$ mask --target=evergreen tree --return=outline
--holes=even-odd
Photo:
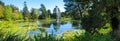
[[[51,18],[51,14],[52,14],[50,10],[47,10],[48,14],[48,18]]]
[[[63,0],[65,3],[65,8],[67,13],[70,13],[67,15],[69,15],[73,18],[71,19],[80,20],[82,17],[82,8],[83,8],[81,4],[79,4],[74,0]]]
[[[4,3],[0,0],[0,5],[4,6]]]
[[[23,18],[24,20],[31,19],[31,16],[27,7],[27,5],[25,1],[24,3],[23,14]]]
[[[42,4],[41,5],[40,11],[41,13],[40,17],[42,17],[42,19],[45,19],[49,17],[48,14],[48,13],[45,6]]]

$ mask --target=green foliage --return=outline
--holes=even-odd
[[[1,7],[0,12],[0,19],[11,20],[23,19],[22,18],[22,16],[18,9],[18,8],[13,5],[8,5],[6,6],[2,5],[2,4],[1,2],[0,9]]]
[[[12,19],[15,20],[22,19],[22,15],[19,11],[18,8],[13,5],[10,5],[12,9]]]
[[[4,41],[8,39],[9,37],[13,37],[10,35],[14,35],[14,33],[18,32],[16,31],[20,29],[16,28],[19,27],[17,25],[13,25],[12,21],[3,21],[1,22],[0,23],[0,41]]]
[[[81,11],[83,7],[82,8],[81,4],[76,3],[75,0],[64,0],[65,4],[65,8],[67,13],[70,13],[68,15],[72,17],[72,19],[79,20],[82,18],[82,11]]]
[[[86,33],[80,36],[75,36],[75,37],[74,41],[114,41],[111,35],[108,34],[102,35],[97,34],[93,35],[87,32]]]
[[[61,17],[71,18],[70,17],[70,15],[66,12],[61,12]]]
[[[48,14],[48,18],[51,18],[51,14],[52,14],[50,10],[47,10]]]
[[[86,16],[83,17],[81,21],[83,22],[81,23],[83,28],[87,30],[88,31],[93,33],[97,31],[94,29],[99,28],[100,28],[104,26],[106,23],[107,22],[109,22],[103,18],[107,18],[102,15],[98,14],[97,15],[96,13],[95,12],[91,11],[90,12],[89,11],[90,15]],[[91,13],[95,13],[94,15]],[[92,32],[92,31],[93,31],[94,32]]]
[[[26,31],[27,33],[28,29],[20,29],[18,28],[20,24],[18,25],[15,24],[11,21],[9,21],[13,19],[15,20],[22,19],[22,17],[27,21],[31,20],[30,19],[34,20],[38,19],[39,10],[34,8],[32,10],[30,15],[28,8],[27,7],[26,1],[24,4],[23,13],[22,11],[23,15],[19,12],[18,8],[13,5],[10,5],[4,6],[4,3],[0,0],[0,19],[4,19],[3,18],[8,21],[3,21],[1,22],[0,20],[0,41],[40,41],[38,40],[47,41],[114,41],[112,36],[109,34],[112,30],[111,24],[110,23],[112,18],[117,17],[118,17],[119,20],[120,18],[119,14],[120,10],[120,1],[118,0],[96,0],[98,1],[94,0],[64,0],[65,4],[65,6],[66,12],[62,12],[61,15],[62,13],[61,21],[68,20],[70,19],[65,17],[72,17],[72,19],[76,19],[81,21],[81,23],[82,27],[87,31],[81,34],[80,36],[78,32],[76,32],[68,31],[60,35],[63,35],[60,37],[59,38],[50,34],[44,33],[46,34],[41,33],[37,35],[33,35],[34,36],[32,38],[29,36],[32,36],[32,35],[27,35],[26,36]],[[54,7],[53,13],[52,15],[50,10],[46,10],[46,8],[42,3],[41,5],[40,11],[41,13],[39,17],[41,19],[46,19],[45,23],[46,22],[49,22],[50,24],[50,17],[54,19],[56,19],[57,15],[56,17],[56,10]],[[44,31],[45,31],[46,28],[41,29]],[[20,34],[23,33],[24,30],[25,32],[25,34]],[[75,25],[78,23],[76,22],[74,25]],[[28,24],[27,26],[29,26]],[[21,32],[18,32],[19,31]]]
[[[17,12],[12,14],[13,18],[12,16],[12,19],[17,20],[18,20],[22,19],[22,15],[18,10],[18,14]]]
[[[111,21],[109,20],[113,17],[116,17],[116,15],[118,12],[118,8],[120,5],[118,5],[120,2],[119,0],[97,0],[99,1],[95,0],[64,0],[65,4],[66,13],[67,11],[71,16],[73,19],[81,19],[81,23],[83,28],[87,30],[88,32],[92,32],[92,33],[96,32],[95,29],[98,28],[102,27],[107,23]],[[102,13],[105,13],[103,16]],[[88,15],[85,15],[86,14]]]
[[[23,18],[24,20],[29,19],[31,19],[31,16],[28,10],[26,2],[24,2],[23,14]]]
[[[4,6],[4,3],[0,0],[0,5]]]
[[[41,15],[40,14],[39,18],[44,19],[48,18],[49,16],[48,12],[47,12],[46,8],[42,3],[41,5],[41,9],[40,7]]]
[[[31,19],[36,20],[38,19],[39,11],[37,9],[33,8],[32,7],[31,18]]]
[[[0,7],[0,19],[4,17],[4,8],[1,4]]]
[[[0,19],[3,19],[4,15],[4,3],[0,0]]]
[[[112,30],[112,28],[110,24],[108,22],[107,24],[99,29],[98,32],[102,34],[106,34],[111,32]]]
[[[5,6],[5,13],[4,11],[5,20],[9,20],[7,21],[11,20],[12,16],[12,7],[11,9],[10,5],[6,5],[8,6]]]

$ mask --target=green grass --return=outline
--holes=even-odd
[[[70,21],[70,18],[62,17],[61,17],[60,21]]]

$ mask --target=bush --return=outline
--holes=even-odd
[[[87,32],[86,33],[80,36],[74,36],[77,37],[73,40],[76,41],[113,41],[113,39],[111,35],[107,34],[104,35],[96,34],[93,35]]]

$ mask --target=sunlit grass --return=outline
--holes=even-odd
[[[61,16],[60,21],[70,21],[70,18],[62,17]]]

